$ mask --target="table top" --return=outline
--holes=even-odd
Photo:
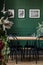
[[[8,36],[8,39],[11,40],[43,40],[43,38],[32,37],[24,36],[15,36],[17,37]]]

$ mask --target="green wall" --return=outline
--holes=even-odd
[[[14,34],[14,33],[18,36],[29,36],[33,34],[34,33],[36,33],[36,27],[38,26],[38,22],[40,22],[40,24],[43,20],[43,0],[5,0],[6,6],[6,10],[10,9],[14,9],[15,13],[15,17],[12,19],[8,19],[11,20],[13,23],[14,21],[14,24],[11,29],[8,30],[8,34],[11,34],[9,33]],[[32,18],[34,19],[30,18],[29,17],[29,9],[40,9],[40,18]],[[18,9],[25,9],[25,18],[21,18],[23,19],[19,18],[18,17]],[[22,44],[27,42],[24,41],[25,42],[21,41],[23,42],[21,42]]]
[[[4,0],[0,0],[0,12],[2,9]]]
[[[0,0],[0,18],[1,18],[3,14],[2,15],[1,11],[3,7],[3,4],[4,0]]]
[[[38,22],[42,22],[43,20],[43,6],[42,8],[43,4],[43,0],[6,0],[6,9],[14,9],[15,13],[15,15],[14,19],[10,19],[13,21],[11,22],[15,22],[14,23],[13,27],[9,30],[7,30],[11,32],[9,33],[15,33],[19,36],[20,35],[21,36],[25,36],[32,35],[35,31],[36,33],[36,27],[38,26]],[[41,14],[40,18],[34,19],[36,18],[31,19],[33,18],[29,18],[29,9],[40,9],[41,13]],[[25,9],[25,18],[21,18],[23,19],[19,18],[18,17],[18,9]]]

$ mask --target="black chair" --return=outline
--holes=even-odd
[[[27,57],[29,55],[29,61],[31,58],[31,48],[29,44],[28,43],[28,39],[24,47],[24,57],[23,55],[24,59],[26,54]],[[28,53],[29,51],[29,54]]]
[[[33,55],[33,60],[35,57],[36,63],[37,65],[37,61],[39,58],[39,49],[37,45],[38,44],[37,40],[38,42],[37,38],[35,41],[34,39],[33,51],[32,49]]]
[[[43,42],[40,43],[40,36],[38,40],[37,39],[38,43],[37,51],[38,61],[40,57],[39,55],[43,54],[43,46],[42,48],[40,44],[43,44]],[[42,38],[42,37],[41,36],[41,38]],[[41,52],[42,52],[42,53],[41,54]]]
[[[15,42],[12,40],[11,39],[9,43],[8,41],[8,45],[10,49],[10,54],[11,60],[14,60],[14,53],[16,53],[16,40]]]
[[[23,53],[23,48],[21,44],[20,44],[18,40],[16,40],[12,41],[14,40],[10,40],[9,46],[10,50],[10,56],[13,61],[14,59],[14,54],[16,57],[16,65],[18,61],[18,56],[16,55],[21,55],[21,59],[22,61]]]
[[[18,40],[17,39],[16,50],[16,65],[18,61],[17,58],[18,60],[17,55],[21,55],[21,60],[22,62],[23,54],[23,48],[21,44],[20,44]],[[19,56],[19,58],[20,58],[20,57]]]
[[[37,64],[37,57],[39,56],[39,53],[38,54],[37,41],[35,40],[33,45],[31,45],[28,43],[28,39],[25,46],[24,46],[24,54],[25,54],[25,51],[27,51],[26,55],[29,55],[29,60],[31,60],[31,54],[34,60],[34,56]],[[25,48],[27,48],[26,50]],[[25,56],[25,55],[24,56]],[[25,57],[24,57],[25,58]]]

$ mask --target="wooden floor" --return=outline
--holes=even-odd
[[[8,62],[7,65],[38,65],[43,65],[43,61],[38,61],[38,63],[36,64],[35,61],[31,62],[18,62],[18,64],[17,64],[13,61],[14,62]]]
[[[38,61],[37,60],[37,64],[36,63],[36,61],[34,60],[30,60],[32,61],[26,60],[20,61],[20,59],[18,59],[18,63],[16,64],[16,61],[14,59],[13,61],[9,60],[8,61],[7,65],[37,65],[43,65],[43,57],[40,57]]]

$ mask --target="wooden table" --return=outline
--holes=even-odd
[[[8,36],[8,39],[11,40],[43,40],[43,38],[31,37],[26,36],[28,37],[25,36],[15,36],[17,37]]]

